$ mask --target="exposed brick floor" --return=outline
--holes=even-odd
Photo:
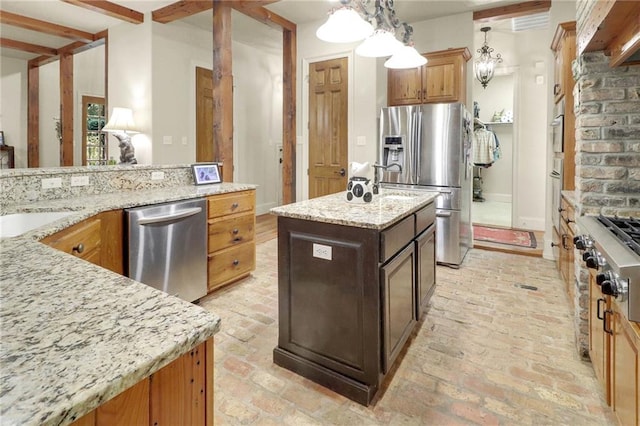
[[[437,268],[437,287],[429,310],[415,331],[397,369],[371,406],[364,407],[273,364],[272,351],[277,343],[277,243],[272,239],[257,246],[257,269],[252,276],[203,299],[201,305],[222,317],[221,331],[215,336],[215,421],[217,425],[255,424],[264,425],[450,425],[471,424],[494,425],[612,425],[616,424],[602,396],[590,363],[581,361],[575,348],[572,318],[562,282],[552,262],[537,258],[473,249],[459,270],[442,267]],[[526,289],[519,285],[534,286],[537,290]]]

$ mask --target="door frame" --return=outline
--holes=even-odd
[[[301,113],[302,141],[297,143],[297,160],[300,165],[296,170],[296,181],[299,183],[296,188],[296,200],[306,200],[309,196],[309,178],[308,174],[309,162],[309,70],[310,63],[318,62],[346,57],[348,62],[347,67],[347,82],[348,86],[347,95],[348,102],[347,115],[347,157],[348,161],[347,170],[349,165],[352,161],[353,143],[353,128],[354,106],[355,101],[354,96],[354,58],[353,49],[324,55],[302,58],[302,68],[303,84],[301,84],[302,94],[301,104],[298,109]]]

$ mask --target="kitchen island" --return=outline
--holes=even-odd
[[[275,208],[270,211],[278,217],[278,281],[279,327],[278,345],[273,354],[275,363],[333,390],[363,405],[370,404],[407,341],[424,310],[435,287],[435,204],[436,192],[406,191],[382,189],[371,203],[357,204],[347,202],[344,192]]]
[[[197,306],[85,261],[42,244],[39,240],[104,211],[247,190],[256,186],[227,183],[197,187],[190,185],[178,185],[174,183],[165,187],[136,190],[120,190],[74,198],[54,198],[22,203],[2,203],[3,213],[69,211],[70,215],[13,238],[0,238],[0,292],[2,300],[0,304],[0,416],[3,425],[68,424],[78,420],[83,424],[154,424],[179,424],[187,415],[190,423],[213,424],[213,337],[220,327],[220,317]]]

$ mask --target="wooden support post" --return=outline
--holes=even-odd
[[[232,68],[231,7],[227,2],[213,1],[213,139],[215,159],[223,162],[222,177],[224,182],[233,182],[233,81]]]
[[[283,203],[288,204],[296,201],[296,88],[296,56],[297,42],[295,29],[291,30],[283,29],[283,183]]]
[[[73,166],[73,124],[74,120],[73,115],[74,106],[73,87],[73,54],[70,53],[61,55],[60,60],[60,117],[62,128],[62,139],[60,147],[60,166]]]
[[[27,109],[28,113],[27,134],[27,167],[34,168],[39,166],[39,67],[29,63],[28,68],[28,102]]]

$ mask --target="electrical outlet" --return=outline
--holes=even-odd
[[[332,260],[332,248],[333,247],[320,244],[313,243],[313,257],[315,257],[327,260]]]
[[[154,180],[163,180],[164,178],[164,172],[160,171],[155,171],[151,173],[151,179]]]
[[[71,181],[70,183],[72,187],[77,186],[85,186],[89,185],[89,176],[73,176],[71,177]]]
[[[59,188],[62,186],[62,179],[60,178],[49,178],[45,179],[41,179],[42,189],[46,189]]]
[[[187,136],[182,136],[181,142],[182,140],[182,145],[186,145],[188,144],[188,140]]]

